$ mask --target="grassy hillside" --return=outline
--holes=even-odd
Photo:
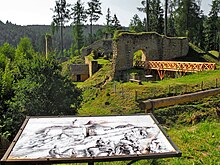
[[[156,109],[154,114],[157,119],[167,132],[173,141],[179,148],[183,154],[181,158],[160,159],[156,161],[156,164],[190,164],[217,164],[220,160],[219,156],[220,152],[220,130],[218,129],[220,126],[219,120],[220,116],[220,95],[210,97],[202,100],[181,105],[177,105],[160,109]],[[79,111],[80,115],[97,115],[120,114],[131,114],[140,112],[137,105],[133,98],[129,99],[130,97],[116,96],[112,93],[109,94],[112,96],[107,96],[107,93],[103,92],[102,96],[94,97],[85,104],[83,106],[81,110]],[[106,164],[123,165],[129,162],[114,162],[110,163],[96,163],[99,164]],[[142,165],[151,164],[151,161],[145,161],[147,160],[134,163],[137,165]],[[137,86],[134,84],[126,83],[123,85],[127,85],[131,88]],[[110,105],[105,105],[106,101],[110,102]]]
[[[83,83],[79,83],[78,86],[84,90],[84,101],[80,110],[78,111],[79,115],[99,115],[143,113],[138,106],[138,101],[145,99],[150,99],[164,97],[203,90],[213,88],[220,87],[220,70],[196,73],[173,79],[166,78],[164,81],[157,81],[143,82],[143,86],[137,83],[125,82],[110,82],[107,78],[111,72],[111,65],[104,65],[104,67],[91,78]],[[218,129],[220,126],[220,95],[219,95],[188,103],[157,109],[155,109],[154,114],[157,119],[167,132],[176,145],[177,145],[183,154],[181,158],[174,158],[155,160],[145,160],[134,163],[134,165],[159,164],[189,164],[218,164],[220,161],[220,129]],[[219,68],[219,63],[216,58],[205,53],[196,51],[193,49],[194,52],[187,56],[185,60],[194,61],[211,61],[217,63],[217,68]],[[113,162],[109,163],[95,163],[101,165],[105,164],[110,165],[117,164],[124,165],[129,162]]]
[[[84,102],[81,109],[79,111],[79,115],[92,115],[115,114],[131,114],[140,112],[138,105],[138,103],[135,99],[141,100],[144,99],[150,99],[164,97],[186,93],[192,92],[199,91],[216,87],[216,83],[220,87],[220,79],[220,70],[211,71],[207,72],[202,72],[193,74],[176,79],[166,79],[162,81],[153,82],[155,81],[147,82],[143,82],[143,85],[139,85],[138,83],[134,83],[128,82],[124,83],[120,82],[108,82],[105,86],[102,82],[107,74],[103,74],[104,70],[108,71],[110,70],[109,66],[106,66],[91,79],[79,85],[84,89]]]
[[[189,52],[187,56],[173,59],[174,60],[186,61],[201,62],[212,62],[217,64],[219,69],[220,66],[220,60],[219,62],[218,57],[219,55],[217,51],[212,51],[206,52],[202,50],[196,46],[191,43],[189,43]]]

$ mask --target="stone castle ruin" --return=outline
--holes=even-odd
[[[106,39],[98,41],[97,41],[90,45],[85,48],[82,49],[82,56],[86,56],[90,54],[93,50],[95,50],[100,54],[99,56],[103,54],[104,54],[110,58],[111,56],[112,58],[112,39]]]
[[[141,61],[164,60],[168,60],[179,57],[186,56],[188,53],[189,49],[188,42],[189,42],[187,38],[168,37],[160,35],[159,34],[155,32],[145,33],[134,33],[122,32],[124,33],[119,33],[119,35],[113,41],[112,47],[113,51],[113,70],[112,79],[119,80],[124,80],[126,75],[126,71],[133,68],[134,54],[136,51],[141,50],[142,52],[142,57]]]
[[[87,47],[82,50],[82,55],[86,57],[88,55],[94,50],[100,55],[98,56],[103,56],[103,54],[109,58],[112,58],[112,72],[111,79],[116,80],[128,80],[128,75],[127,71],[134,68],[134,53],[140,49],[142,53],[141,61],[146,61],[161,60],[159,61],[170,60],[178,57],[182,57],[187,55],[189,50],[189,44],[188,38],[184,37],[168,37],[159,34],[155,32],[133,33],[124,31],[120,33],[120,30],[116,37],[112,40],[104,40],[98,41]],[[94,68],[92,65],[90,68]]]

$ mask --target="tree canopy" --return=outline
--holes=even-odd
[[[38,54],[33,51],[31,43],[28,38],[22,38],[17,48],[14,48],[7,43],[0,47],[0,56],[3,57],[0,61],[0,96],[1,100],[0,113],[0,128],[1,136],[10,137],[11,134],[16,132],[26,115],[30,116],[43,115],[72,115],[76,114],[82,99],[81,94],[81,90],[76,87],[67,77],[61,74],[61,67],[59,62],[55,58],[51,57],[47,59],[43,56]]]

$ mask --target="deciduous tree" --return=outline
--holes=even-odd
[[[76,87],[67,77],[61,74],[61,67],[58,61],[51,57],[47,59],[43,56],[36,53],[32,50],[32,45],[27,38],[23,38],[15,51],[11,51],[15,54],[14,55],[10,54],[10,56],[5,56],[5,49],[0,48],[0,56],[4,58],[4,62],[0,69],[0,136],[8,137],[15,134],[22,123],[26,115],[72,115],[76,114],[81,101],[81,90]],[[16,53],[16,57],[12,62],[11,57],[15,56]],[[0,60],[0,64],[1,64],[3,60]]]
[[[35,53],[35,51],[34,50],[30,39],[26,37],[22,38],[21,38],[16,50],[15,56],[16,60],[21,59],[32,59],[32,58]]]

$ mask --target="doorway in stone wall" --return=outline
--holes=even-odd
[[[130,75],[130,79],[143,80],[144,80],[145,70],[144,68],[146,59],[146,51],[143,49],[139,49],[135,51],[134,50],[133,57],[133,69],[129,72],[131,72]]]
[[[142,49],[138,49],[140,50],[136,50],[133,55],[133,67],[135,67],[138,62],[144,62],[148,59],[147,58],[146,50]]]

